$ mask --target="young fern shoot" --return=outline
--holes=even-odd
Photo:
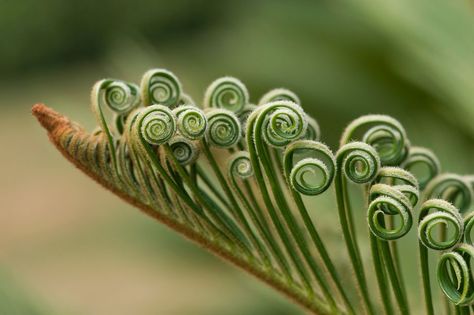
[[[321,132],[317,121],[304,112],[300,98],[291,91],[282,88],[269,91],[254,105],[244,84],[234,77],[220,77],[207,88],[201,108],[185,93],[179,80],[171,71],[153,68],[143,75],[140,85],[106,78],[92,87],[91,106],[99,127],[90,134],[68,119],[42,104],[33,106],[33,113],[47,131],[51,140],[63,155],[91,178],[152,217],[257,277],[315,314],[408,314],[415,311],[400,261],[406,258],[396,244],[408,235],[418,214],[419,260],[427,314],[436,314],[431,284],[436,282],[446,298],[448,310],[454,309],[461,314],[468,314],[474,301],[473,279],[470,261],[474,253],[471,234],[474,218],[469,212],[473,198],[473,177],[446,174],[440,175],[440,162],[430,150],[412,146],[402,125],[396,119],[382,115],[367,115],[353,121],[344,131],[336,154],[320,140]],[[329,189],[334,181],[334,204],[339,211],[330,218],[340,226],[346,252],[343,258],[333,256],[319,224],[318,213],[331,210],[312,207],[319,202],[318,197]],[[356,210],[349,193],[351,183],[360,184],[365,198],[366,230],[356,230]],[[443,251],[436,266],[429,266],[429,249]],[[350,279],[340,269],[347,261],[353,270],[354,279]],[[372,264],[363,254],[360,244],[370,244]],[[428,173],[415,176],[410,172],[421,166]],[[377,283],[368,283],[367,270],[374,273]],[[437,270],[437,281],[430,278],[430,268]],[[377,284],[380,299],[374,298],[373,289]]]

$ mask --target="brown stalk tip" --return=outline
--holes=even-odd
[[[56,129],[60,127],[65,125],[70,124],[69,119],[43,104],[39,103],[32,106],[32,113],[38,120],[43,127],[50,133]]]

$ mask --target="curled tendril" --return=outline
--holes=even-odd
[[[204,100],[204,108],[220,108],[229,110],[236,114],[240,113],[249,102],[249,97],[247,89],[241,81],[232,77],[224,77],[216,80],[206,89]]]
[[[341,138],[340,143],[341,146],[357,138],[357,133],[365,128],[369,129],[362,134],[361,140],[373,146],[377,151],[383,165],[399,165],[406,157],[408,153],[408,142],[405,130],[401,124],[396,120],[388,116],[382,115],[366,115],[355,120],[347,126]]]
[[[446,250],[458,244],[462,239],[464,231],[464,224],[458,209],[448,202],[440,199],[431,199],[421,204],[418,229],[418,237],[422,244],[428,248],[436,250]],[[453,231],[447,239],[436,239],[434,233],[437,231],[436,226],[443,226]]]
[[[197,159],[199,157],[200,149],[197,143],[185,137],[177,135],[173,137],[169,142],[170,147],[173,154],[178,162],[183,166],[193,164]]]
[[[233,146],[240,140],[241,134],[241,128],[240,123],[236,115],[231,112],[231,111],[223,109],[212,109],[206,112],[208,123],[206,138],[210,145],[222,148],[229,148]]]
[[[420,197],[419,194],[419,184],[417,179],[411,173],[406,170],[396,167],[384,167],[380,169],[380,170],[375,181],[378,183],[387,183],[395,188],[404,194],[410,201],[413,207],[418,203]]]
[[[420,189],[424,189],[431,180],[439,174],[441,170],[441,166],[439,161],[435,154],[430,150],[425,148],[412,146],[410,149],[409,154],[407,158],[401,165],[401,167],[413,173],[418,167],[423,167],[422,171],[426,174],[420,174],[418,179],[420,185]]]
[[[143,109],[142,109],[137,118],[136,124],[136,128],[138,128],[141,138],[151,145],[160,145],[169,141],[174,135],[176,131],[176,118],[170,109],[162,105],[152,105]]]
[[[298,140],[288,145],[283,154],[284,162],[283,161],[285,176],[290,187],[300,193],[306,195],[317,195],[322,193],[328,189],[334,178],[336,166],[335,157],[329,148],[325,145],[319,142],[308,140]],[[306,157],[294,164],[294,154],[301,153],[312,157]]]
[[[465,177],[450,173],[448,173],[439,175],[429,182],[428,186],[425,189],[425,195],[427,199],[436,198],[444,199],[449,201],[456,205],[456,206],[462,214],[469,209],[473,200],[473,191],[471,186]]]
[[[241,151],[234,154],[229,158],[228,162],[229,174],[235,177],[241,178],[242,179],[246,179],[253,176],[253,170],[251,162],[249,153],[245,151]]]
[[[370,200],[372,200],[369,205],[367,215],[368,224],[371,231],[374,235],[383,240],[393,240],[401,238],[408,233],[412,226],[413,221],[412,214],[412,204],[405,194],[399,190],[398,190],[396,186],[390,186],[386,184],[374,184],[370,190]],[[398,227],[388,228],[383,224],[385,215],[397,216],[401,219]]]
[[[191,140],[199,139],[204,136],[207,126],[207,118],[202,110],[194,106],[190,105],[182,105],[173,110],[173,112],[177,118],[177,126],[179,131],[181,135]]]
[[[259,101],[258,105],[263,105],[271,102],[278,101],[287,100],[285,101],[290,101],[299,105],[301,105],[301,102],[298,96],[293,92],[287,89],[282,88],[278,88],[276,89],[270,90],[270,91],[263,95]]]
[[[307,127],[307,122],[306,115],[303,111],[300,106],[290,101],[276,101],[257,108],[249,117],[249,121],[256,119],[254,124],[247,125],[247,134],[253,134],[254,136],[262,136],[264,140],[268,145],[279,148],[287,145],[293,141],[302,138],[306,131]],[[249,128],[253,128],[256,130],[249,130]],[[257,137],[253,140],[256,141]]]
[[[471,305],[474,301],[474,294],[472,270],[471,271],[470,263],[474,255],[474,246],[467,244],[461,244],[451,251],[443,254],[438,263],[437,272],[438,282],[443,292],[455,305],[462,306]]]
[[[338,166],[346,177],[353,182],[361,184],[371,182],[377,175],[381,164],[379,156],[373,147],[363,142],[351,142],[341,147],[336,155],[337,159],[337,164]]]
[[[245,136],[246,127],[248,118],[252,112],[256,110],[257,106],[252,104],[248,104],[244,106],[243,110],[239,113],[237,115],[241,124],[242,130],[242,136]]]
[[[172,108],[177,105],[181,97],[181,90],[182,92],[181,84],[176,76],[172,73],[164,69],[153,69],[146,72],[143,77],[141,83],[141,93],[144,106],[149,106],[153,104],[157,104]]]
[[[92,101],[93,107],[105,105],[115,113],[118,114],[127,114],[139,105],[140,101],[137,85],[124,82],[124,81],[108,79],[105,79],[97,82],[92,89]]]

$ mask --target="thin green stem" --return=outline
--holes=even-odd
[[[335,284],[347,308],[348,314],[355,314],[354,308],[349,298],[344,289],[342,282],[339,277],[338,273],[319,234],[316,229],[309,215],[305,205],[301,197],[297,192],[292,189],[291,192],[298,209],[305,225],[318,251],[323,262]]]
[[[370,240],[371,250],[374,267],[380,294],[385,312],[386,315],[393,315],[394,313],[392,304],[389,292],[387,289],[389,285],[385,269],[383,267],[383,260],[381,259],[380,250],[376,236],[371,233],[369,236]]]
[[[351,232],[351,222],[350,218],[348,198],[345,196],[347,189],[346,184],[341,171],[337,171],[335,177],[335,187],[338,210],[340,222],[344,238],[349,255],[352,266],[356,276],[359,290],[363,299],[366,310],[370,315],[376,315],[371,301],[369,293],[363,265],[360,257],[360,253],[356,241],[357,236]]]
[[[269,265],[270,263],[269,257],[268,253],[250,226],[248,221],[237,202],[232,193],[214,157],[211,152],[209,147],[205,139],[201,140],[203,151],[220,184],[231,204],[231,208],[233,214],[235,218],[243,227],[246,232],[250,237],[251,241],[257,250],[258,253],[261,257],[265,264]]]
[[[288,263],[283,253],[282,253],[271,232],[271,230],[267,224],[265,219],[262,214],[260,209],[254,209],[246,198],[239,186],[234,177],[230,176],[230,180],[232,187],[241,201],[244,206],[247,210],[251,217],[255,225],[258,229],[263,239],[272,252],[284,275],[289,282],[294,282],[291,275],[291,271],[289,267]]]
[[[255,134],[256,139],[255,144],[259,154],[260,160],[267,177],[272,190],[273,195],[276,201],[279,206],[280,212],[284,219],[307,264],[308,264],[320,286],[322,291],[330,306],[336,313],[337,311],[336,304],[330,291],[329,286],[324,276],[321,272],[320,268],[316,265],[315,260],[312,256],[309,250],[305,239],[289,207],[282,191],[278,180],[275,175],[267,149],[266,149],[262,139],[257,139],[262,135]],[[249,148],[249,152],[252,154],[253,150]]]
[[[390,280],[392,284],[393,291],[401,313],[405,315],[411,314],[408,303],[405,297],[405,295],[397,274],[394,263],[393,258],[391,254],[388,242],[383,240],[377,240],[381,250],[383,257],[384,264],[387,269],[387,273]]]
[[[200,165],[196,164],[195,165],[197,174],[202,181],[206,186],[214,195],[226,208],[230,209],[230,206],[228,202],[225,198],[220,191],[217,190],[215,185],[212,182]]]
[[[240,230],[235,224],[215,202],[194,185],[191,179],[180,164],[176,159],[169,145],[165,143],[163,146],[167,155],[172,161],[177,171],[199,202],[201,204],[205,207],[213,218],[215,220],[219,223],[226,232],[225,234],[230,236],[245,252],[251,256],[251,251],[248,247],[247,240]],[[176,189],[180,194],[185,196],[189,199],[188,195],[182,190]],[[162,168],[159,162],[158,165]]]

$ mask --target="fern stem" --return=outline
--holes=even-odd
[[[419,241],[419,253],[422,281],[424,293],[426,312],[429,315],[434,315],[434,312],[432,296],[429,271],[429,266],[428,251],[426,247]]]
[[[246,232],[250,237],[251,241],[254,245],[265,264],[269,265],[270,263],[268,254],[266,250],[251,228],[239,205],[237,203],[215,159],[210,150],[206,140],[201,140],[203,151],[220,184],[231,203],[231,208],[236,219],[243,227]]]
[[[392,286],[401,314],[410,314],[410,311],[408,303],[405,297],[406,296],[399,280],[394,263],[393,258],[391,254],[388,242],[382,240],[378,240],[379,246],[380,246],[383,257],[384,264],[387,269],[387,273],[392,284]]]
[[[358,285],[359,290],[362,296],[365,307],[368,314],[372,315],[376,314],[373,307],[368,290],[367,283],[357,244],[355,242],[357,235],[354,235],[351,231],[351,225],[349,221],[350,214],[348,212],[348,206],[346,198],[344,196],[344,192],[347,190],[345,182],[342,177],[343,176],[342,172],[338,171],[335,176],[335,187],[337,204],[340,223],[346,245]]]
[[[370,236],[370,242],[373,262],[376,276],[379,290],[385,312],[386,315],[393,315],[394,313],[389,292],[387,289],[389,285],[386,275],[386,271],[383,267],[383,261],[380,254],[380,248],[376,236],[370,233],[369,238]]]
[[[293,190],[291,190],[298,209],[305,225],[311,237],[311,238],[317,249],[323,262],[335,284],[347,308],[348,314],[355,314],[354,308],[346,292],[345,291],[336,269],[321,238],[314,225],[308,213],[303,201],[301,197],[298,193]]]

